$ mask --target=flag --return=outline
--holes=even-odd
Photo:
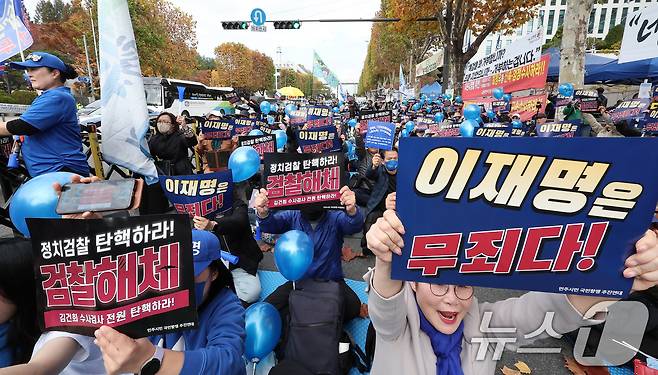
[[[406,83],[403,72],[402,66],[400,63],[399,78],[399,90],[400,92],[404,92],[406,88]]]
[[[101,150],[104,158],[108,163],[113,163],[145,176],[146,182],[150,184],[158,182],[156,169],[150,154],[145,137],[150,128],[144,87],[135,40],[128,8],[127,0],[98,0],[98,21],[100,38],[100,76],[102,107],[102,137]]]
[[[23,21],[22,0],[0,0],[2,7],[2,18],[0,18],[0,61],[4,61],[25,50],[33,44],[33,39]]]
[[[340,83],[340,82],[333,72],[330,70],[324,62],[314,50],[313,63],[313,75],[324,81],[327,85],[333,89],[336,89]]]

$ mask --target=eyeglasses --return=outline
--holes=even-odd
[[[34,54],[28,54],[30,55],[26,56],[26,60],[30,60],[34,62],[37,62],[41,60],[42,58],[42,56]]]
[[[474,291],[472,286],[454,285],[454,292],[456,297],[461,300],[466,300],[470,299],[473,295]],[[434,295],[438,297],[442,297],[446,295],[450,289],[450,285],[438,284],[430,284],[430,290]]]

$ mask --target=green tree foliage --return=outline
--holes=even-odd
[[[307,98],[322,96],[326,98],[336,95],[331,88],[326,85],[317,78],[313,76],[311,72],[300,72],[290,69],[280,69],[279,86],[281,87],[292,86],[300,89]]]
[[[41,0],[36,4],[35,15],[35,22],[41,24],[55,22],[63,22],[69,19],[73,12],[72,5],[64,2],[63,0]]]

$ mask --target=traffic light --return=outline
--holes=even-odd
[[[301,21],[275,21],[274,24],[274,28],[277,29],[300,29],[301,25]]]
[[[248,29],[249,25],[249,22],[243,21],[231,21],[227,22],[222,22],[222,25],[223,29],[230,30],[244,30]]]

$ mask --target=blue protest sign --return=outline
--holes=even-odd
[[[265,12],[261,9],[260,8],[256,8],[251,11],[250,17],[252,22],[255,26],[261,26],[265,24],[266,20],[266,16]]]
[[[301,149],[302,153],[321,153],[341,150],[342,148],[340,139],[334,126],[330,126],[326,127],[318,128],[297,131],[296,134],[298,144]]]
[[[232,136],[243,136],[247,135],[251,130],[258,129],[261,125],[266,126],[266,123],[255,119],[243,118],[237,118],[233,120],[235,125],[233,129]]]
[[[224,118],[220,120],[209,120],[204,122],[201,126],[201,132],[204,136],[205,139],[216,139],[220,140],[229,139],[233,136],[234,122],[232,118]]]
[[[540,124],[536,125],[535,131],[538,137],[553,137],[572,138],[580,134],[579,130],[582,123],[582,120],[575,120],[573,121],[567,121],[550,123]]]
[[[658,136],[658,102],[652,102],[648,107],[642,119],[640,119],[639,124],[645,136]]]
[[[619,122],[625,120],[633,119],[642,116],[642,112],[647,109],[651,102],[651,99],[635,99],[627,100],[622,102],[609,113],[612,122],[614,123]]]
[[[161,186],[167,198],[174,206],[178,213],[187,214],[191,217],[196,216],[202,216],[212,220],[218,214],[222,213],[231,209],[233,200],[233,189],[232,174],[230,170],[200,175],[176,176],[159,176]]]
[[[307,112],[306,121],[307,129],[323,127],[328,126],[333,124],[332,109],[328,106],[311,106],[307,108]]]
[[[391,150],[393,146],[395,133],[395,124],[388,122],[368,121],[368,131],[365,138],[365,147],[375,148],[385,150]]]
[[[403,256],[393,256],[392,278],[428,282],[599,296],[625,297],[633,281],[623,278],[624,261],[649,225],[658,199],[658,168],[639,168],[637,155],[642,155],[642,165],[658,165],[658,149],[652,140],[637,138],[574,138],[570,139],[528,138],[499,139],[493,138],[403,138],[401,142],[397,186],[397,210],[405,229]]]

